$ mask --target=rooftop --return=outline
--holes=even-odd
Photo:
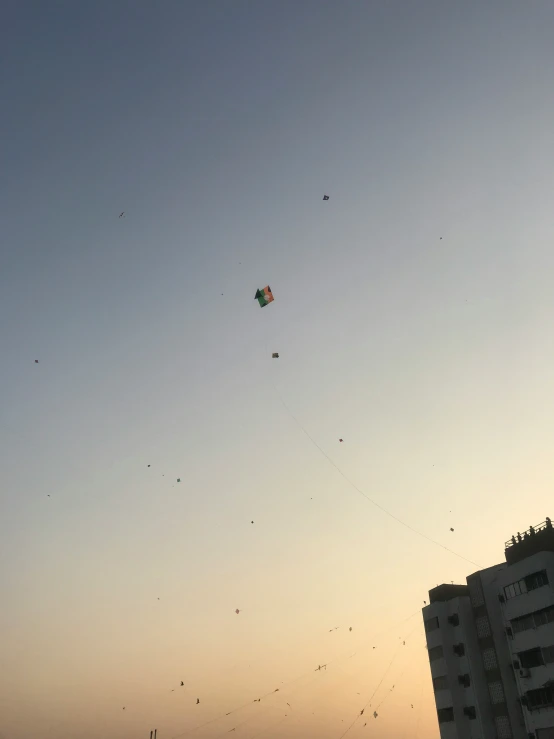
[[[547,517],[545,521],[535,526],[532,526],[522,534],[519,532],[505,543],[505,556],[508,564],[513,564],[522,560],[536,553],[543,551],[554,552],[554,529],[550,518]]]
[[[444,602],[455,598],[469,595],[468,585],[442,584],[430,590],[429,593],[430,603],[440,602]]]

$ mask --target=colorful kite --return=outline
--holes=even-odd
[[[277,352],[273,353],[272,354],[272,358],[274,359],[279,358],[279,353],[275,353]]]
[[[261,308],[267,305],[271,302],[273,302],[274,298],[269,285],[260,290],[259,288],[256,292],[255,297],[258,301]]]
[[[328,201],[330,199],[328,195],[324,195],[323,199],[324,201]]]

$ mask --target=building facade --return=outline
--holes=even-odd
[[[554,531],[551,521],[547,520],[505,543],[505,562],[469,575],[465,585],[441,585],[429,591],[429,605],[422,609],[441,739],[554,739]]]

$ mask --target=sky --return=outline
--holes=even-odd
[[[422,1],[240,0],[100,0],[90,2],[6,0],[0,32],[0,225],[0,450],[0,739],[137,739],[157,727],[159,739],[214,739],[235,728],[236,739],[339,739],[367,704],[348,738],[437,739],[438,730],[421,617],[428,590],[502,561],[504,541],[551,515],[554,435],[552,250],[554,7],[548,0]],[[261,310],[254,293],[269,283],[276,300]]]

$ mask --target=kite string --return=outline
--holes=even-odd
[[[343,739],[343,738],[351,729],[363,714],[368,706],[371,702],[378,691],[396,658],[398,655],[401,644],[397,649],[378,684],[367,702],[363,707],[363,711],[359,713],[351,724],[341,736],[339,739]],[[407,641],[413,633],[418,626],[417,623],[408,636],[406,640]]]
[[[418,711],[418,715],[415,735],[414,739],[417,739],[418,735],[421,716],[421,700],[423,689],[423,683],[422,676],[424,667],[422,662],[422,667],[420,673],[420,690]]]
[[[406,671],[406,665],[402,671],[402,672],[396,680],[391,689],[383,698],[379,704],[375,708],[376,711],[380,708],[390,695],[396,685],[399,685],[401,680],[404,675]],[[406,641],[411,637],[413,633],[416,629],[418,625],[416,624],[414,628],[410,633],[406,639]]]
[[[433,544],[447,551],[457,557],[477,567],[481,566],[444,545],[406,523],[367,495],[349,478],[308,432],[292,412],[284,400],[276,385],[273,386],[283,406],[287,412],[310,441],[320,452],[350,486],[372,504],[398,523]]]
[[[193,732],[239,711],[276,693],[278,691],[272,690],[263,695],[254,701],[249,701],[239,706],[224,714],[220,714],[212,719],[189,729],[172,737],[172,739],[179,739]],[[374,641],[398,626],[410,620],[416,615],[420,613],[419,609],[408,617],[386,629],[380,632],[373,640],[369,640],[359,649],[355,653],[345,656],[337,658],[326,663],[326,666],[350,659],[357,654],[365,650]],[[305,672],[298,677],[291,680],[284,684],[284,688],[280,688],[278,692],[282,692],[286,688],[301,680],[307,676],[312,674],[313,670]]]

